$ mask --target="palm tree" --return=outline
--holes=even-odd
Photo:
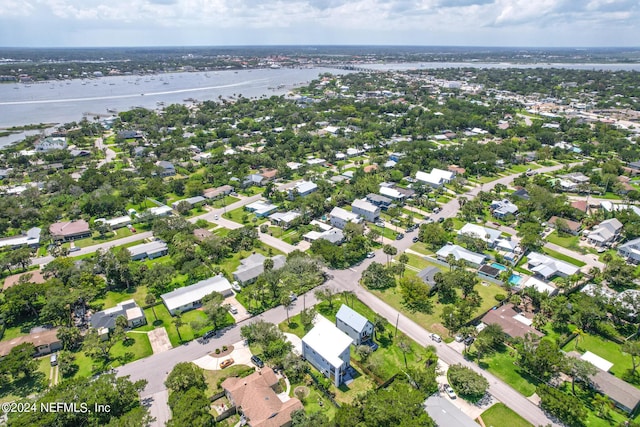
[[[288,295],[282,295],[280,302],[282,304],[286,311],[287,318],[287,322],[288,326],[290,324],[289,311],[292,305],[292,302],[291,297],[290,299]]]
[[[575,339],[574,349],[577,349],[579,342],[582,341],[585,334],[584,331],[579,328],[574,329]]]
[[[157,315],[156,315],[154,306],[156,302],[156,296],[150,293],[145,298],[145,304],[148,304],[146,305],[151,306],[153,314],[156,322],[158,320]]]
[[[383,250],[383,254],[384,252],[387,256],[387,265],[389,265],[390,261],[390,256],[393,256],[397,254],[397,248],[391,245],[387,244],[388,245],[384,245]]]
[[[181,335],[179,329],[184,324],[182,320],[180,315],[176,315],[174,319],[173,318],[173,323],[176,329],[177,334],[178,332],[179,339],[182,343],[182,340]]]

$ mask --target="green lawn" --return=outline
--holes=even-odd
[[[486,427],[501,427],[508,423],[509,427],[534,427],[534,426],[502,403],[496,403],[480,415]]]
[[[569,249],[579,252],[585,250],[579,246],[579,236],[567,235],[560,236],[555,229],[552,233],[547,236],[546,240],[550,242]]]
[[[546,254],[559,260],[561,260],[569,263],[579,267],[582,267],[586,265],[586,263],[550,249],[543,247],[542,249]]]
[[[132,299],[140,306],[146,306],[145,299],[148,292],[146,286],[141,285],[130,290],[132,291],[122,291],[118,292],[114,291],[108,291],[104,298],[95,300],[92,304],[101,305],[103,309],[114,307],[119,303],[127,300]]]
[[[242,376],[245,374],[255,372],[255,368],[250,366],[238,364],[234,364],[223,370],[208,370],[202,369],[207,386],[207,395],[210,396],[222,391],[220,384],[225,379],[231,377]]]
[[[319,392],[316,388],[307,386],[309,393],[302,401],[306,413],[311,414],[311,413],[322,412],[331,420],[334,418],[336,410],[335,406],[328,401],[324,395]],[[291,384],[291,397],[295,397],[294,392],[295,388],[299,386],[306,386],[306,384],[300,383]],[[318,401],[323,400],[323,404],[321,407]]]
[[[565,352],[574,351],[582,352],[589,351],[607,360],[613,364],[610,372],[619,378],[623,378],[628,370],[632,368],[631,357],[621,352],[620,345],[612,341],[607,340],[599,336],[589,334],[585,334],[577,340],[577,347],[575,338],[562,348]]]
[[[400,289],[398,287],[380,291],[371,291],[376,296],[404,314],[411,319],[429,331],[438,333],[444,337],[448,336],[448,330],[441,325],[441,316],[444,305],[439,303],[436,296],[432,297],[434,308],[432,314],[426,314],[418,312],[414,313],[409,312],[403,307]],[[473,315],[479,315],[489,310],[496,304],[495,295],[505,291],[497,285],[493,284],[489,284],[486,286],[482,285],[478,285],[476,289],[482,298],[482,304]],[[405,274],[412,274],[410,270]]]
[[[397,232],[388,227],[380,227],[374,224],[367,224],[368,228],[371,229],[376,230],[378,233],[391,240],[395,240],[397,233]]]
[[[268,221],[266,217],[262,218],[258,218],[255,214],[244,209],[244,207],[242,207],[223,214],[224,218],[228,219],[240,224],[247,225],[259,225]],[[244,223],[242,220],[245,215],[247,220]],[[254,217],[257,221],[253,222]]]
[[[146,333],[127,332],[129,338],[126,343],[122,342],[116,343],[111,351],[112,358],[118,359],[110,364],[115,367],[143,358],[147,357],[153,354],[152,348],[148,337]]]
[[[99,244],[119,239],[130,236],[136,233],[132,233],[128,227],[123,227],[118,229],[101,236],[98,232],[94,232],[92,236],[87,238],[77,240],[73,243],[77,247],[82,248]],[[137,229],[138,225],[135,225],[136,229]]]
[[[223,198],[217,199],[209,202],[211,207],[218,208],[222,208],[236,202],[240,200],[241,199],[231,196],[227,195]]]
[[[496,353],[490,357],[486,357],[482,359],[481,364],[488,371],[508,384],[524,396],[530,396],[535,393],[536,387],[536,383],[534,379],[521,370],[514,363],[517,357],[511,355],[509,348],[502,352]],[[470,352],[474,352],[472,345]]]
[[[427,248],[425,244],[422,242],[418,242],[409,247],[411,248],[410,249],[416,252],[417,252],[421,253],[425,255],[429,255],[433,256],[435,254],[431,249]]]
[[[179,329],[179,335],[173,322],[175,318],[171,315],[163,304],[157,304],[154,308],[158,320],[155,320],[153,310],[150,308],[144,310],[147,321],[156,327],[164,327],[166,330],[173,348],[181,344],[181,343],[190,341],[202,335],[207,331],[213,328],[213,324],[208,319],[204,312],[200,310],[192,310],[182,313],[181,317],[183,324]],[[194,331],[190,324],[192,321],[202,321],[204,326],[199,329]],[[235,323],[233,318],[228,312],[224,326]],[[148,330],[147,326],[136,330]]]

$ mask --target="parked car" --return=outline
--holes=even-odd
[[[413,243],[417,243],[419,241],[419,237],[418,236],[414,236],[416,237],[413,237],[412,241]]]
[[[404,238],[404,234],[402,233],[398,233],[396,236],[395,240],[396,238],[396,240],[400,240]]]
[[[438,223],[440,223],[444,222],[445,218],[443,217],[442,217],[438,219]]]
[[[464,339],[465,338],[461,335],[456,335],[454,339],[455,339],[456,342],[462,342]]]
[[[58,357],[57,353],[53,353],[50,357],[50,365],[52,366],[56,366],[58,363]]]
[[[254,355],[251,358],[251,362],[259,368],[260,368],[264,367],[264,363],[258,356]]]
[[[472,336],[468,336],[468,337],[464,339],[464,343],[466,346],[470,346],[474,342],[474,338]]]
[[[435,207],[433,210],[433,213],[437,213],[436,214],[440,212],[443,209],[439,207]]]
[[[448,384],[444,384],[444,390],[449,397],[449,398],[454,399],[458,398],[455,392],[452,387]]]
[[[375,257],[375,253],[373,252],[368,252],[366,256],[368,258],[373,258]]]
[[[385,226],[385,222],[381,220],[379,220],[375,222],[375,226],[376,225],[380,227],[384,227]]]
[[[231,358],[225,360],[220,364],[220,368],[223,369],[233,364],[234,362],[235,361]]]
[[[443,341],[442,340],[440,336],[438,334],[432,333],[430,336],[432,340],[439,343]]]
[[[290,293],[289,297],[292,302],[297,300],[298,296],[294,293],[292,293],[294,292]]]
[[[237,281],[233,281],[231,284],[232,289],[237,292],[241,291],[242,288],[241,287]]]
[[[211,330],[204,333],[202,337],[202,338],[206,340],[207,339],[211,338],[215,336],[216,332],[215,330]]]
[[[235,306],[231,305],[229,307],[229,312],[232,314],[238,314],[238,310]]]
[[[219,217],[216,213],[213,218],[215,219],[213,220],[218,220],[219,218]]]

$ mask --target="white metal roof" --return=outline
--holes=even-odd
[[[365,317],[357,312],[346,305],[343,304],[338,311],[335,318],[340,320],[360,333],[369,322],[369,320]]]
[[[326,319],[322,319],[322,321],[318,321],[312,330],[301,339],[305,343],[323,358],[329,362],[332,366],[340,366],[344,363],[339,357],[343,352],[349,348],[352,343],[352,338],[347,335]]]
[[[598,368],[606,372],[610,370],[613,365],[614,364],[605,359],[587,350],[581,357],[581,359],[589,362]]]
[[[224,293],[231,290],[231,286],[229,282],[224,276],[219,275],[196,283],[192,285],[180,288],[168,293],[161,295],[161,298],[170,311],[175,309],[200,300],[205,296],[214,292]]]

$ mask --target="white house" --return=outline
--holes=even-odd
[[[629,262],[636,264],[640,263],[640,238],[639,238],[629,241],[618,247],[618,252],[621,257],[625,258]]]
[[[580,271],[580,268],[572,264],[558,260],[549,256],[535,252],[531,252],[527,255],[528,269],[545,279],[548,279],[554,276],[567,277],[576,274]]]
[[[331,227],[328,229],[320,232],[313,230],[303,235],[303,238],[305,241],[312,242],[319,239],[324,239],[334,244],[338,244],[344,241],[345,237],[343,231],[337,228]]]
[[[432,187],[437,188],[441,187],[445,184],[449,183],[454,177],[455,173],[451,171],[447,171],[435,168],[429,173],[427,173],[420,171],[417,171],[415,179]]]
[[[336,326],[337,328],[351,337],[354,345],[359,345],[369,340],[373,337],[374,327],[373,323],[359,313],[347,306],[343,304],[340,308],[336,315]]]
[[[240,265],[233,273],[233,278],[241,284],[243,285],[252,282],[258,278],[258,276],[264,272],[264,262],[267,258],[263,255],[259,253],[255,253],[242,260]],[[271,258],[273,262],[273,270],[277,270],[283,267],[286,262],[286,257],[282,255],[277,255]]]
[[[202,298],[214,292],[220,293],[225,297],[234,295],[231,286],[227,279],[222,275],[218,275],[189,286],[183,287],[161,295],[161,298],[171,315],[175,315],[185,311],[200,307]]]
[[[342,384],[345,375],[350,365],[350,347],[352,343],[352,338],[340,330],[329,321],[323,318],[318,321],[312,330],[302,338],[302,357],[308,361],[319,371],[328,378],[332,380],[335,386],[338,387]]]
[[[379,193],[383,196],[385,196],[394,200],[403,200],[406,196],[395,188],[390,187],[386,186],[380,186]]]
[[[301,215],[300,213],[292,211],[286,212],[277,212],[270,215],[268,217],[271,223],[284,229],[288,229],[292,225],[293,221],[300,217]]]
[[[514,204],[508,200],[504,199],[499,201],[492,201],[490,206],[492,211],[492,215],[496,218],[503,219],[509,215],[513,215],[515,216],[518,212],[518,207]]]
[[[380,214],[380,208],[365,199],[357,199],[351,205],[352,209],[352,213],[359,215],[367,221],[371,222],[375,222],[379,218]]]
[[[124,216],[116,217],[108,219],[102,218],[98,218],[93,222],[102,222],[110,226],[112,230],[118,229],[123,227],[131,225],[131,218],[128,214]]]
[[[451,244],[447,244],[440,249],[436,254],[437,258],[441,260],[446,262],[449,255],[452,255],[456,261],[463,260],[468,264],[473,267],[479,267],[484,261],[487,258],[486,255],[473,252],[466,249],[460,246]]]
[[[32,248],[36,248],[40,245],[41,229],[37,227],[35,227],[28,230],[26,234],[22,234],[10,237],[0,239],[0,248],[9,246],[12,249],[16,249],[22,246],[27,246]]]
[[[361,218],[356,214],[335,206],[329,215],[330,221],[332,225],[338,228],[343,229],[348,222],[361,223]]]
[[[296,183],[294,187],[288,190],[288,196],[291,201],[297,196],[303,197],[317,191],[318,187],[315,183],[308,181],[301,181]]]
[[[494,247],[501,234],[501,232],[497,230],[470,223],[466,223],[458,232],[457,235],[469,235],[476,238],[481,240],[487,243],[490,248]]]
[[[132,260],[141,260],[146,258],[150,259],[154,259],[168,254],[168,247],[166,243],[160,240],[157,240],[152,242],[140,244],[128,248]]]
[[[618,238],[623,228],[623,224],[616,218],[614,218],[603,221],[592,229],[592,231],[588,233],[587,238],[590,244],[601,247],[604,246],[608,246]]]

